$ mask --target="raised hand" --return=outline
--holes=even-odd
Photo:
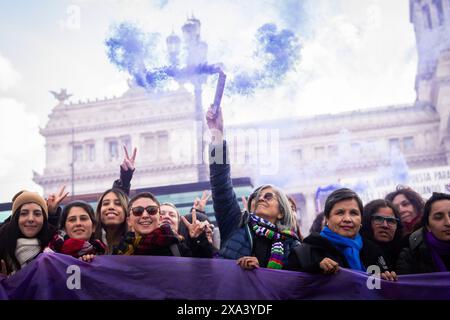
[[[214,142],[218,143],[222,143],[221,142],[223,138],[223,120],[222,111],[221,107],[217,108],[217,112],[214,112],[214,108],[212,104],[206,114],[206,119],[208,127],[213,138],[214,138]]]
[[[51,193],[47,199],[48,212],[50,215],[56,213],[58,208],[60,204],[66,197],[69,193],[70,192],[65,192],[65,184],[59,191],[57,194]]]
[[[130,157],[127,149],[125,145],[123,147],[125,155],[124,159],[121,165],[121,168],[125,171],[131,170],[132,172],[135,168],[135,161],[137,150],[137,148],[134,148],[132,156]]]
[[[257,258],[252,256],[246,256],[242,257],[237,260],[237,264],[243,268],[243,269],[250,270],[257,268],[259,268],[259,262]]]
[[[181,216],[181,218],[187,229],[188,229],[190,238],[193,239],[198,238],[202,233],[206,232],[206,225],[196,219],[196,211],[194,208],[192,211],[192,223],[188,223],[190,222],[183,216]]]
[[[199,211],[205,211],[205,209],[207,202],[210,198],[212,193],[207,190],[204,190],[202,194],[201,199],[200,199],[197,197],[194,201],[194,203],[193,208]]]

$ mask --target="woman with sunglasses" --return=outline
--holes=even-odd
[[[270,184],[258,187],[249,199],[250,214],[246,211],[242,214],[232,185],[229,162],[227,158],[226,142],[223,138],[223,121],[221,107],[215,112],[212,106],[205,115],[212,138],[210,165],[210,180],[214,209],[221,237],[221,248],[219,252],[221,258],[237,260],[237,264],[245,269],[264,268],[283,269],[286,264],[291,249],[300,243],[297,236],[297,224],[288,200],[284,192]]]
[[[402,225],[400,219],[400,215],[396,207],[389,201],[381,199],[377,199],[370,202],[365,206],[363,211],[362,226],[360,233],[364,237],[376,243],[382,250],[388,266],[390,270],[395,270],[397,260],[401,249],[402,229]]]
[[[205,232],[205,225],[196,220],[195,211],[193,209],[193,222],[186,225],[192,237],[192,243],[189,245],[174,232],[169,223],[160,224],[160,203],[154,195],[148,192],[144,192],[136,195],[129,201],[127,219],[128,227],[128,231],[118,246],[114,248],[113,254],[124,255],[146,255],[169,256],[183,256],[204,257],[204,251],[200,246],[196,239],[201,234]]]
[[[450,195],[442,193],[433,193],[430,199],[425,203],[423,216],[421,223],[422,227],[410,235],[408,247],[403,249],[400,254],[397,264],[397,270],[399,274],[410,274],[440,272],[446,272],[450,271]]]
[[[359,271],[365,272],[368,267],[375,265],[380,269],[380,274],[383,279],[393,281],[397,279],[395,272],[389,270],[382,252],[378,246],[369,240],[362,237],[359,233],[361,225],[363,207],[362,202],[357,194],[353,191],[347,188],[343,188],[334,191],[328,197],[325,203],[324,214],[326,218],[326,225],[320,234],[314,233],[305,238],[302,245],[295,247],[290,255],[288,269],[298,271],[314,273],[334,274],[338,272],[340,267],[348,268]]]

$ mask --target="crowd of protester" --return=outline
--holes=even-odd
[[[211,134],[210,155],[209,161],[211,194],[205,191],[201,197],[194,199],[189,215],[183,216],[173,203],[160,203],[156,196],[147,192],[139,193],[129,198],[131,182],[135,170],[136,148],[130,157],[125,147],[125,158],[120,167],[120,178],[114,182],[113,187],[102,194],[95,210],[89,203],[77,200],[61,205],[68,194],[63,187],[57,194],[52,194],[46,199],[34,192],[20,191],[13,197],[11,215],[0,226],[0,272],[7,276],[25,267],[42,252],[66,254],[89,263],[98,255],[151,255],[193,257],[207,259],[233,259],[242,269],[268,268],[335,275],[342,267],[364,272],[371,266],[379,267],[381,278],[390,281],[398,281],[398,275],[419,273],[446,272],[450,271],[450,194],[435,193],[426,201],[411,188],[400,186],[383,199],[375,199],[364,205],[357,193],[345,187],[334,191],[326,198],[323,212],[317,214],[308,236],[304,238],[299,229],[296,203],[280,188],[270,184],[258,186],[240,205],[233,189],[221,110],[214,111],[211,107],[205,116]],[[204,211],[211,196],[217,226],[213,225]]]

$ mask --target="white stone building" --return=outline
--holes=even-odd
[[[311,223],[317,208],[315,197],[318,187],[338,183],[359,188],[364,200],[381,197],[400,183],[409,184],[427,197],[433,191],[444,191],[450,179],[450,0],[410,0],[410,18],[415,30],[419,60],[416,81],[417,100],[409,105],[384,107],[344,113],[228,127],[228,140],[235,155],[232,170],[233,177],[250,176],[256,184],[268,181],[281,186],[299,199],[304,229]],[[165,94],[152,94],[133,86],[122,97],[74,104],[65,104],[63,98],[53,110],[46,126],[40,131],[46,140],[46,166],[42,174],[35,173],[34,181],[43,187],[45,194],[55,191],[61,184],[74,185],[75,194],[100,192],[108,188],[117,177],[119,164],[122,158],[121,144],[138,148],[138,171],[132,181],[134,188],[195,182],[201,180],[195,156],[200,149],[198,136],[203,131],[198,112],[201,101],[183,89]]]

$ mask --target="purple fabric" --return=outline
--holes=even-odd
[[[205,300],[273,300],[300,299],[450,299],[450,272],[429,274],[400,276],[398,282],[394,283],[381,280],[381,289],[368,289],[367,284],[368,276],[361,272],[343,269],[336,275],[317,275],[281,270],[259,269],[248,271],[241,269],[234,260],[146,256],[97,256],[92,263],[86,263],[66,255],[43,253],[34,261],[12,276],[0,280],[0,297],[12,299],[160,299]],[[70,265],[80,266],[81,289],[68,289],[66,283],[70,275],[66,271]]]
[[[430,250],[433,261],[440,272],[444,272],[448,271],[445,265],[440,256],[443,255],[449,255],[450,253],[450,243],[442,241],[436,238],[430,230],[426,234],[426,242]]]

